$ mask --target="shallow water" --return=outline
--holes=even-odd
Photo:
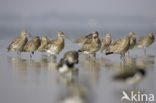
[[[155,84],[156,65],[155,60],[156,62],[156,41],[148,48],[146,57],[144,56],[143,49],[138,49],[136,48],[130,51],[130,56],[126,55],[126,61],[127,65],[134,67],[136,65],[143,66],[147,71],[147,75],[142,81],[135,85],[130,86],[122,82],[113,81],[112,78],[116,73],[121,71],[127,68],[126,65],[123,69],[119,55],[113,55],[107,56],[98,52],[96,60],[87,60],[85,56],[83,55],[80,56],[80,63],[74,67],[79,69],[78,73],[71,73],[64,75],[58,73],[55,68],[56,64],[51,62],[48,57],[44,56],[42,59],[40,52],[36,52],[31,61],[29,58],[29,53],[23,53],[21,58],[17,58],[16,53],[7,53],[7,49],[6,49],[12,38],[13,37],[5,37],[0,39],[0,98],[0,102],[3,103],[63,103],[101,103],[105,102],[114,103],[121,103],[122,92],[123,90],[128,92],[132,91],[139,91],[142,93],[152,94],[156,94],[156,82]],[[61,58],[66,51],[71,50],[76,50],[81,47],[70,42],[67,39],[65,45],[66,43],[65,49],[61,52],[59,56],[57,56],[57,62]],[[71,36],[74,40],[78,35],[75,37]],[[116,39],[122,37],[118,35]],[[73,100],[75,102],[66,102]]]

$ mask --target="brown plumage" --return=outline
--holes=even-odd
[[[105,38],[101,39],[100,38],[101,44],[101,52],[103,52],[107,47],[108,49],[108,47],[111,43],[112,39],[111,38],[111,34],[106,34]]]
[[[128,36],[127,36],[123,39],[122,39],[115,41],[107,48],[105,52],[107,54],[105,55],[114,54],[120,54],[122,59],[122,57],[123,57],[128,50],[130,45],[130,40]]]
[[[40,39],[37,35],[33,40],[28,41],[25,45],[23,49],[24,52],[31,52],[33,55],[34,53],[38,48],[40,45]],[[30,57],[33,57],[31,55],[30,53]]]
[[[45,50],[46,52],[51,54],[52,55],[59,54],[64,48],[64,38],[63,40],[64,33],[62,32],[58,32],[58,38],[55,40],[51,40],[45,48]]]
[[[90,40],[91,41],[93,34],[97,33],[98,34],[97,30],[96,32],[95,30],[94,32],[85,36],[81,37],[73,42],[81,45],[82,45],[88,40]]]
[[[153,33],[149,33],[149,34],[145,36],[140,38],[136,44],[137,47],[144,48],[144,52],[146,55],[146,47],[150,46],[154,41],[155,37],[154,39],[154,34]]]
[[[44,50],[48,43],[48,38],[45,36],[43,36],[41,40],[41,44],[38,49],[38,51],[43,52],[44,52]]]
[[[136,36],[134,32],[130,32],[128,35],[130,39],[130,44],[129,49],[133,49],[136,44]]]
[[[12,40],[11,44],[9,44],[8,51],[8,52],[11,51],[16,51],[16,52],[21,54],[22,50],[24,46],[28,40],[27,41],[27,36],[28,34],[24,31],[26,30],[22,30],[21,33],[20,37],[17,37]]]
[[[95,32],[92,37],[92,39],[90,39],[86,40],[84,44],[83,45],[81,50],[78,51],[81,52],[82,52],[86,54],[94,54],[95,55],[97,51],[101,48],[101,43],[98,37],[98,33],[96,32]]]

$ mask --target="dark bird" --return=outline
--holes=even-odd
[[[154,35],[153,33],[149,33],[149,34],[145,36],[140,38],[136,44],[136,47],[143,48],[144,48],[144,52],[146,55],[146,48],[151,45],[154,41],[155,40]]]
[[[143,69],[135,69],[137,70],[132,70],[128,71],[128,70],[122,73],[118,74],[113,77],[114,80],[118,81],[122,81],[128,84],[132,85],[137,83],[142,80],[145,75],[146,75],[146,71]]]
[[[23,49],[24,52],[32,52],[30,54],[30,58],[32,58],[32,53],[33,55],[36,50],[37,50],[40,45],[40,39],[37,35],[33,40],[28,41],[25,45]]]
[[[9,44],[8,51],[8,52],[11,51],[16,51],[17,53],[18,56],[20,54],[21,56],[21,53],[23,49],[23,48],[27,41],[28,41],[27,36],[29,36],[29,34],[24,31],[26,30],[22,30],[21,33],[20,37],[17,37],[12,40],[11,44]]]
[[[65,53],[64,56],[60,61],[58,65],[58,67],[57,67],[59,72],[65,72],[72,69],[74,66],[74,64],[78,64],[79,62],[79,55],[77,51],[69,51]]]

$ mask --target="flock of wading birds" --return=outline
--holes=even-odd
[[[100,50],[101,50],[102,53],[105,49],[105,53],[106,55],[115,54],[120,54],[121,59],[125,57],[125,53],[134,48],[135,47],[140,47],[144,48],[144,53],[146,53],[146,47],[150,46],[154,41],[154,37],[153,33],[149,33],[149,34],[143,37],[141,37],[137,42],[136,40],[136,36],[134,32],[131,32],[126,36],[122,39],[117,40],[112,42],[112,39],[111,34],[106,34],[106,35],[103,39],[99,38],[99,35],[97,31],[96,31],[92,33],[82,37],[81,37],[73,42],[82,45],[82,48],[79,50],[73,51],[69,51],[65,53],[63,58],[60,61],[60,65],[66,64],[68,67],[72,67],[73,65],[78,63],[79,55],[80,52],[86,54],[90,56],[96,56],[96,52]],[[28,41],[28,37],[32,37],[31,35],[24,30],[22,30],[20,36],[13,39],[11,43],[9,44],[8,51],[13,51],[17,52],[17,55],[21,56],[21,53],[24,52],[30,52],[30,58],[32,58],[32,53],[33,55],[35,51],[46,52],[52,56],[58,55],[64,48],[65,44],[64,41],[64,37],[66,37],[63,32],[57,32],[58,38],[54,40],[47,40],[49,39],[45,36],[42,37],[40,41],[40,39],[39,36],[34,37],[33,39]]]
[[[94,32],[88,35],[81,37],[73,42],[82,45],[82,48],[78,50],[72,51],[67,51],[64,55],[63,57],[57,65],[57,70],[61,73],[65,73],[69,71],[75,71],[74,69],[74,65],[79,63],[79,53],[83,53],[89,55],[89,57],[92,56],[96,57],[96,52],[100,50],[101,50],[102,53],[105,49],[105,53],[106,55],[113,54],[120,54],[122,60],[123,59],[125,58],[125,53],[134,48],[135,47],[140,47],[144,48],[144,53],[146,53],[146,47],[150,46],[154,41],[154,37],[153,33],[149,33],[149,34],[145,36],[140,38],[137,42],[136,37],[136,36],[134,32],[131,32],[126,36],[122,39],[112,42],[111,34],[106,34],[105,38],[101,39],[100,40],[99,35],[97,31]],[[34,37],[33,39],[28,41],[28,37],[33,37],[24,30],[22,30],[20,36],[13,39],[11,43],[9,44],[8,51],[14,51],[18,53],[16,54],[20,57],[22,52],[30,52],[30,58],[32,58],[32,53],[33,55],[35,51],[46,52],[52,56],[53,57],[54,57],[61,52],[64,48],[64,38],[62,37],[66,37],[63,32],[58,32],[58,38],[54,40],[47,40],[49,39],[45,36],[42,37],[40,41],[40,39],[39,36]],[[134,71],[127,74],[128,73],[122,73],[114,77],[118,80],[124,80],[129,83],[132,84],[136,83],[142,79],[142,77],[144,77],[146,73],[144,69],[144,68],[137,67]]]

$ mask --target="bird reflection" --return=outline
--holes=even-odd
[[[124,82],[129,85],[135,85],[141,81],[146,75],[146,71],[144,66],[137,65],[136,62],[136,58],[126,58],[126,60],[124,66],[122,66],[123,70],[118,73],[117,74],[113,76],[113,80],[120,81]]]
[[[11,69],[12,67],[14,71],[20,74],[25,74],[26,72],[27,67],[26,62],[26,60],[24,59],[19,58],[15,58],[8,56],[8,62],[11,66]]]
[[[155,61],[155,56],[151,55],[147,55],[145,56],[141,56],[137,58],[137,65],[142,66],[144,66],[145,68],[145,66],[149,68],[154,68],[154,61],[155,63],[154,59]]]
[[[91,58],[88,60],[80,62],[80,64],[82,67],[83,68],[91,72],[91,78],[89,79],[92,79],[93,83],[96,83],[98,81],[99,77],[100,67],[101,69],[100,65],[100,61],[99,63],[95,58]]]
[[[46,70],[46,69],[48,65],[46,64],[48,64],[48,60],[44,58],[45,59],[31,60],[31,61],[26,59],[18,58],[16,58],[8,56],[8,62],[11,66],[11,68],[15,71],[20,74],[24,74],[29,73],[26,71],[36,71],[34,72],[40,74],[41,70],[42,69]]]
[[[57,97],[59,97],[58,99],[58,103],[90,103],[94,102],[92,100],[92,95],[90,94],[94,94],[89,92],[92,92],[91,87],[90,89],[89,84],[87,80],[82,82],[83,81],[79,81],[78,77],[78,73],[72,72],[73,71],[69,72],[65,74],[61,74],[58,79],[59,83],[62,84],[62,82],[65,86],[64,90],[62,90],[60,95]]]

